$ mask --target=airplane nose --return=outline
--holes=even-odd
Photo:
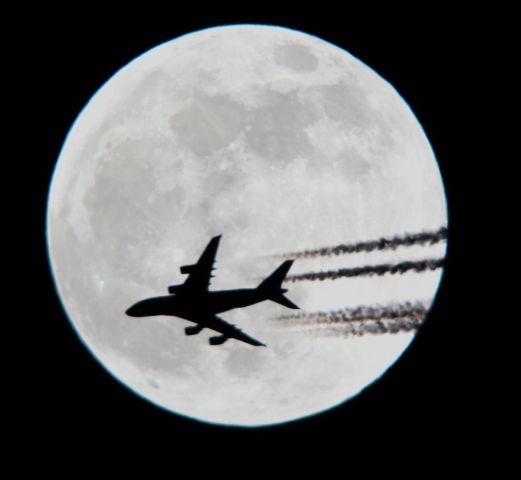
[[[147,317],[151,316],[160,315],[165,311],[165,302],[159,297],[155,297],[142,300],[134,304],[127,309],[125,313],[129,316],[134,317]],[[171,299],[167,297],[168,305],[172,303]]]
[[[126,315],[133,317],[135,317],[139,316],[139,309],[137,305],[133,305],[125,311]]]

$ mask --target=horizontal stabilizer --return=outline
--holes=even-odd
[[[270,300],[291,309],[298,309],[300,308],[281,293],[280,294],[271,296]]]

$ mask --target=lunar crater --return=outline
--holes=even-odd
[[[319,64],[318,60],[311,52],[310,48],[306,46],[298,44],[281,45],[275,49],[275,62],[296,72],[307,72],[315,70]]]
[[[199,95],[191,99],[185,107],[171,117],[170,126],[178,142],[187,146],[197,155],[209,155],[225,147],[236,138],[239,132],[244,129],[244,116],[245,108],[225,95]]]

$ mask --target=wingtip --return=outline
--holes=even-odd
[[[295,260],[293,259],[289,259],[284,262],[285,265],[287,265],[287,269],[289,270],[293,264]]]

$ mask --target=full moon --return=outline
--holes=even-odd
[[[240,426],[258,426],[287,422],[322,412],[347,401],[384,374],[409,345],[434,299],[442,273],[447,219],[443,184],[433,151],[417,119],[395,89],[368,66],[338,46],[302,32],[274,26],[233,25],[194,32],[155,47],[120,69],[95,93],[71,127],[57,161],[50,188],[47,211],[48,252],[57,290],[70,322],[89,351],[113,377],[150,402],[173,413],[209,423]],[[255,287],[286,258],[295,259],[284,285],[287,296],[301,308],[293,311],[270,301],[221,313],[222,318],[268,346],[256,347],[231,339],[219,346],[209,345],[208,338],[216,333],[205,329],[197,335],[186,336],[184,328],[191,324],[177,317],[128,317],[124,311],[140,299],[168,294],[167,287],[185,281],[178,267],[195,263],[210,239],[222,233],[211,290]]]

